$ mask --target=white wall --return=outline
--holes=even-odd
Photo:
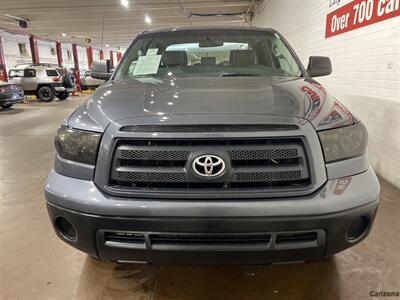
[[[100,61],[100,50],[98,49],[93,49],[93,61]]]
[[[37,39],[37,43],[39,55],[39,59],[40,63],[51,63],[58,64],[57,54],[56,47],[56,43],[54,42],[45,41]],[[55,52],[52,52],[52,48],[53,50]]]
[[[117,57],[117,50],[115,50],[114,52],[113,50],[113,55],[114,67],[117,67],[118,63],[119,63]]]
[[[86,47],[77,46],[78,51],[78,55],[79,67],[81,71],[83,70],[87,70],[89,69],[87,55],[87,51]]]
[[[335,5],[329,9],[330,0],[265,0],[253,19],[252,26],[271,27],[282,33],[293,47],[306,67],[308,63],[308,57],[312,55],[330,56],[332,60],[334,69],[333,75],[319,79],[326,86],[328,90],[365,123],[369,130],[370,137],[369,144],[369,155],[371,164],[380,175],[390,182],[400,187],[400,23],[400,17],[394,18],[333,37],[325,39],[325,30],[326,14],[340,7]],[[342,0],[340,6],[345,5],[351,1]]]
[[[17,34],[6,32],[0,29],[0,37],[2,41],[7,71],[12,68],[17,64],[32,64],[32,59],[28,35]],[[52,63],[56,64],[58,63],[56,47],[56,42],[38,39],[37,42],[40,63]],[[71,44],[65,43],[61,45],[62,50],[63,66],[69,69],[74,69],[74,64],[73,53]],[[88,60],[86,47],[79,46],[77,47],[78,53],[78,58],[80,70],[88,70]],[[100,60],[100,49],[93,49],[93,56],[95,62]],[[26,55],[21,55],[18,43],[24,43],[26,46]],[[54,52],[50,51],[53,47]]]
[[[3,49],[5,58],[5,62],[7,71],[11,68],[13,68],[16,64],[21,63],[32,63],[29,39],[26,35],[19,35],[13,34],[6,32],[0,31],[0,38],[2,38],[3,44]],[[26,55],[24,56],[20,54],[18,43],[24,43],[26,48]]]
[[[61,44],[62,51],[63,65],[65,67],[69,69],[74,68],[74,63],[73,56],[72,45],[70,44]],[[67,55],[69,54],[70,56]]]

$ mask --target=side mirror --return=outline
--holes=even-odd
[[[112,74],[111,67],[111,61],[109,60],[101,60],[103,61],[93,62],[93,63],[91,67],[91,77],[96,79],[105,80],[105,81],[109,80]]]
[[[318,77],[330,75],[332,72],[332,65],[331,61],[329,57],[317,56],[311,56],[309,59],[309,64],[307,70],[309,76],[312,77]]]

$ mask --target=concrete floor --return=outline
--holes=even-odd
[[[400,192],[382,180],[381,205],[373,231],[366,241],[326,261],[299,265],[281,266],[201,267],[171,266],[155,267],[111,264],[98,261],[66,245],[56,237],[49,222],[44,202],[43,187],[45,179],[52,166],[54,154],[53,136],[59,124],[83,101],[85,97],[76,97],[64,102],[20,104],[7,111],[0,111],[0,213],[0,299],[199,299],[368,299],[370,291],[400,291]]]

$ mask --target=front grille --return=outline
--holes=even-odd
[[[311,179],[303,138],[254,138],[250,139],[147,139],[128,140],[122,139],[116,141],[109,180],[109,186],[114,190],[153,192],[162,191],[165,195],[169,192],[194,192],[207,193],[212,197],[213,193],[234,193],[240,191],[258,192],[281,191],[304,189],[310,186]],[[216,155],[222,158],[226,164],[226,172],[220,177],[213,179],[204,178],[195,175],[192,169],[192,162],[196,157],[207,154]]]
[[[235,172],[234,177],[235,181],[240,182],[280,182],[287,181],[291,182],[300,179],[302,175],[300,170],[296,171],[284,171],[262,172],[258,171],[248,172]]]
[[[186,175],[180,170],[175,170],[171,169],[162,171],[162,172],[156,168],[152,169],[148,168],[145,170],[141,170],[142,168],[135,169],[131,168],[126,168],[127,171],[122,171],[125,169],[119,168],[118,175],[118,181],[123,182],[135,182],[139,183],[148,182],[156,182],[165,183],[182,182],[186,181]]]
[[[314,242],[316,243],[318,239],[318,235],[317,232],[297,232],[295,233],[290,233],[278,234],[276,237],[276,244],[299,243]]]
[[[215,233],[161,232],[139,232],[98,230],[98,245],[100,248],[104,246],[113,248],[128,249],[167,250],[165,251],[177,250],[190,251],[188,250],[203,251],[223,251],[252,250],[261,251],[298,249],[313,248],[323,246],[325,239],[325,232],[321,230],[281,232],[258,232],[238,233],[234,232],[230,233]]]
[[[228,245],[241,244],[258,244],[256,243],[267,245],[270,241],[271,236],[268,234],[182,234],[168,234],[161,233],[157,234],[149,234],[150,243],[153,245],[165,244],[163,245],[173,244],[194,245],[207,244],[211,244],[215,245],[218,244],[222,245],[224,244]]]
[[[252,150],[228,150],[228,154],[232,160],[261,160],[271,158],[278,159],[282,159],[297,158],[299,154],[298,149],[294,148],[288,149],[276,148],[278,149],[262,149],[256,150],[258,149]]]
[[[125,149],[121,150],[121,158],[123,159],[146,160],[180,160],[186,161],[190,153],[189,151],[160,151],[154,150],[156,151],[146,150],[130,150]]]
[[[123,232],[105,232],[104,237],[105,241],[116,242],[123,243],[127,242],[132,243],[143,243],[145,242],[145,238],[143,234],[139,233]]]

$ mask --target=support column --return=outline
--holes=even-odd
[[[39,64],[40,62],[38,48],[37,44],[37,40],[35,36],[31,35],[29,37],[31,53],[32,57],[32,63],[35,64]]]
[[[103,60],[104,58],[104,54],[103,50],[100,50],[100,60]]]
[[[79,65],[78,54],[77,44],[72,44],[72,48],[74,63],[74,74],[76,82],[77,90],[80,91],[81,91],[80,73]]]
[[[113,52],[111,49],[110,54],[111,68],[114,68],[114,59]]]
[[[1,36],[0,37],[0,80],[4,81],[8,81],[7,71],[6,68],[5,57],[3,49],[3,44]]]
[[[122,57],[122,53],[119,51],[117,51],[117,63],[119,63]]]
[[[62,67],[63,62],[62,53],[62,47],[60,42],[56,42],[56,45],[57,59],[59,67]]]
[[[87,52],[88,65],[88,69],[91,69],[91,66],[93,62],[93,48],[89,46],[89,47],[86,48]]]

